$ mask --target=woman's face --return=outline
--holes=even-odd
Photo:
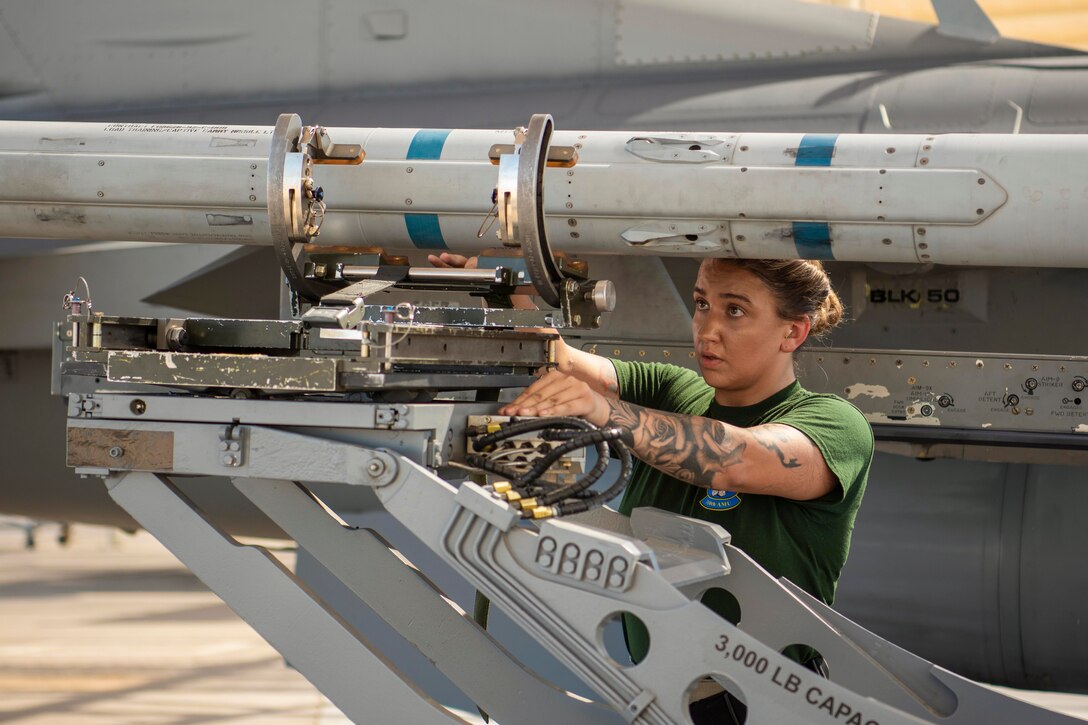
[[[765,284],[750,271],[726,262],[704,262],[700,268],[694,291],[693,340],[701,372],[707,383],[722,392],[742,394],[749,390],[762,391],[771,386],[767,395],[777,391],[785,370],[792,377],[792,350],[798,346],[790,339],[808,330],[799,331],[796,324],[779,317],[775,298]]]

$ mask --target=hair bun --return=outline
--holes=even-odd
[[[819,337],[837,326],[843,319],[845,311],[841,301],[836,292],[829,286],[827,295],[820,307],[813,313],[810,336]]]

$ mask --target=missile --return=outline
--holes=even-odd
[[[343,128],[304,127],[297,116],[285,114],[274,127],[109,123],[0,122],[0,237],[272,245],[277,238],[320,244],[475,253],[538,232],[551,250],[578,255],[609,254],[703,257],[784,258],[990,266],[1088,267],[1088,164],[1088,137],[1075,135],[690,133],[555,130],[547,116],[514,130]]]

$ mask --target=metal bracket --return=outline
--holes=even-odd
[[[623,714],[628,723],[632,723],[639,718],[645,709],[656,699],[656,695],[648,690],[642,690],[628,705]]]
[[[318,125],[302,127],[299,144],[307,146],[309,154],[315,164],[330,164],[357,165],[362,163],[365,157],[365,153],[359,144],[341,144],[333,143],[324,127]]]
[[[547,159],[547,166],[555,168],[570,168],[575,166],[578,160],[577,150],[572,146],[552,146],[548,148]],[[489,150],[488,155],[489,159],[493,165],[498,165],[504,155],[517,154],[517,147],[513,144],[493,144]]]
[[[563,283],[561,290],[562,297],[560,307],[563,314],[564,326],[570,328],[595,329],[600,326],[602,312],[611,312],[615,307],[616,299],[615,287],[610,280],[590,280],[581,282],[568,278]]]
[[[244,465],[248,439],[248,430],[235,422],[225,427],[219,436],[219,448],[221,455],[220,459],[222,464],[229,467],[239,467]]]
[[[69,417],[82,418],[90,418],[94,417],[95,413],[101,411],[101,403],[95,399],[92,394],[73,394],[69,396],[68,405],[69,411],[68,413]]]
[[[375,409],[375,428],[383,428],[393,430],[398,430],[407,429],[409,422],[409,415],[408,408],[404,405],[392,405],[384,407],[379,407]]]

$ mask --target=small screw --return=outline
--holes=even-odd
[[[105,165],[105,161],[104,160],[100,160],[99,159],[98,164],[100,167]]]
[[[108,455],[112,458],[116,459],[120,458],[124,455],[124,451],[121,447],[117,446],[112,446],[108,451]]]
[[[372,478],[376,478],[382,475],[386,469],[384,462],[379,459],[372,459],[367,466],[367,472]]]
[[[98,191],[97,194],[97,196],[101,198],[104,197],[104,192],[102,191]]]
[[[406,173],[410,174],[414,171],[413,167],[407,167],[406,169]]]
[[[257,164],[251,164],[250,166],[251,170],[256,170],[257,168]]]
[[[249,200],[252,201],[256,201],[257,197],[256,196],[251,194],[249,197]]]
[[[135,399],[130,405],[130,409],[133,413],[137,415],[141,415],[145,412],[147,407],[146,402],[141,399]]]
[[[565,206],[567,207],[565,208],[572,209],[573,207],[573,203],[571,202],[567,202]]]

